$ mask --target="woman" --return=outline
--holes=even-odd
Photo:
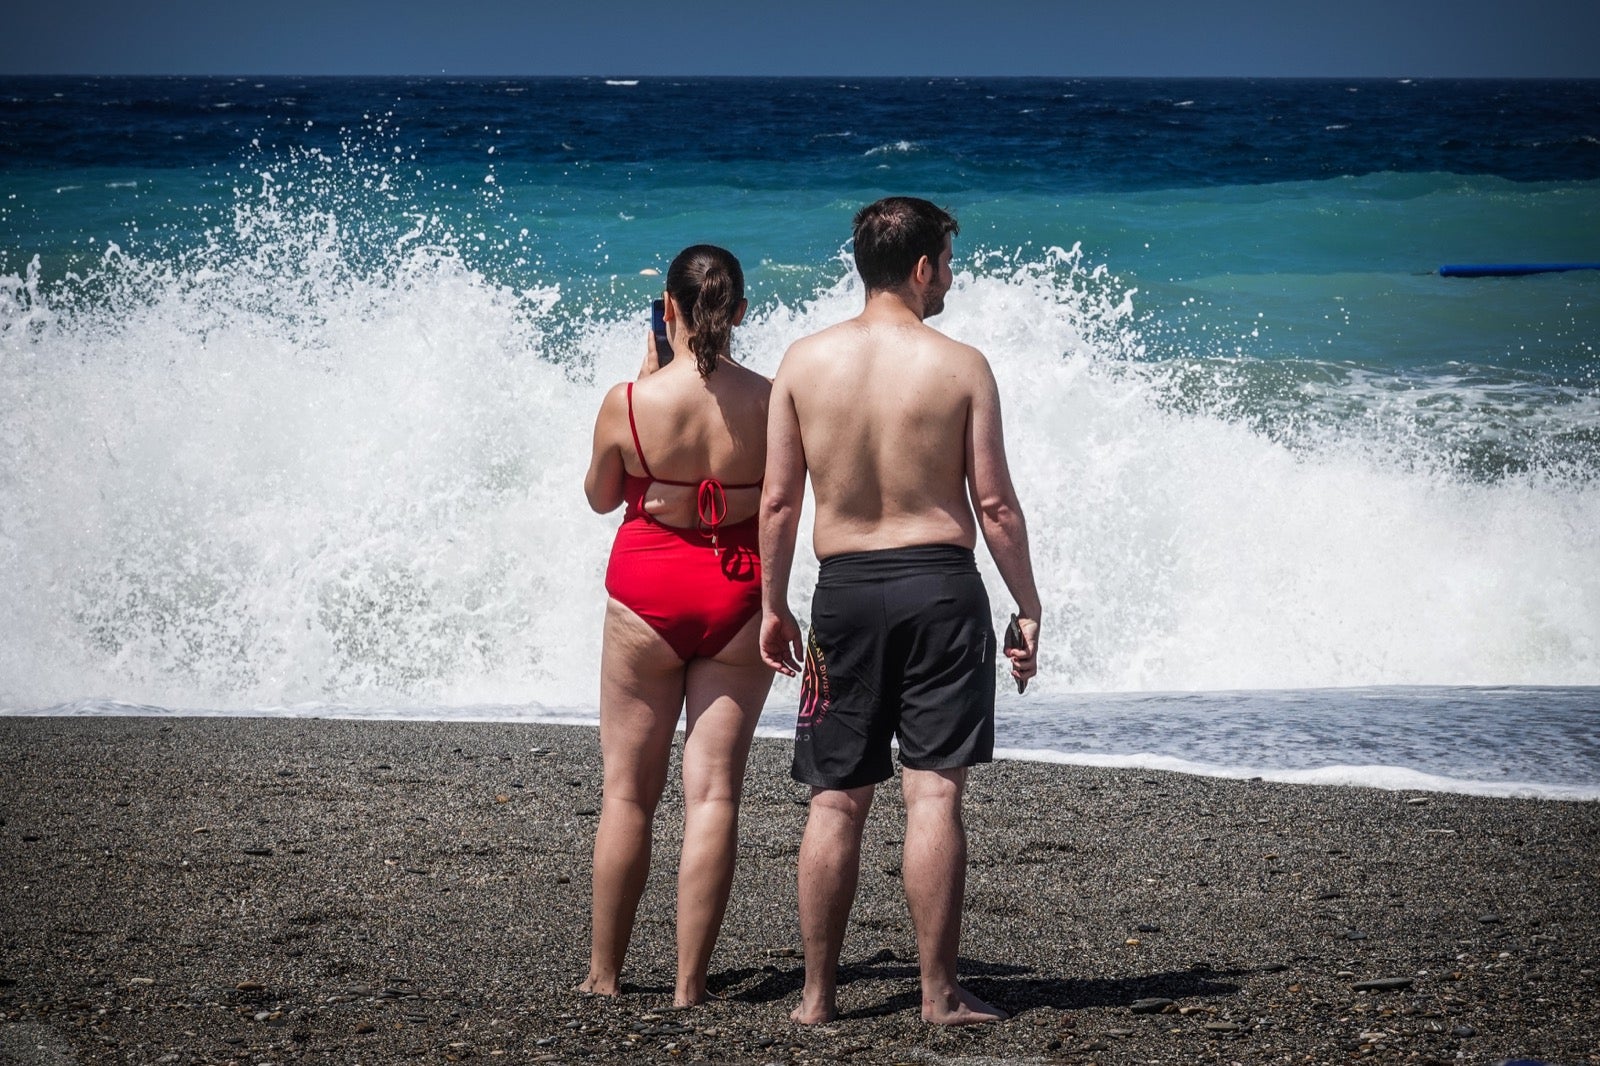
[[[590,505],[601,514],[627,503],[607,572],[608,601],[601,662],[600,737],[604,768],[604,794],[594,853],[592,953],[582,991],[613,996],[649,868],[653,817],[664,786],[680,707],[687,711],[682,767],[686,818],[678,884],[676,1005],[687,1006],[705,1001],[707,968],[729,897],[736,853],[738,810],[750,740],[773,677],[758,654],[760,591],[757,526],[770,381],[730,360],[730,334],[745,312],[742,269],[730,252],[700,244],[681,251],[666,273],[666,334],[675,357],[662,366],[653,333],[639,380],[611,388],[598,415],[585,489]]]

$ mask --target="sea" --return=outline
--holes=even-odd
[[[1600,270],[1470,278],[1440,276],[1443,264],[1600,263],[1600,81],[559,78],[0,77],[0,712],[596,722],[605,557],[619,516],[591,514],[580,490],[602,392],[637,372],[660,272],[685,244],[722,243],[745,263],[751,306],[734,354],[769,375],[788,344],[861,306],[847,245],[853,211],[884,194],[920,194],[959,216],[955,285],[935,326],[987,353],[1003,394],[1006,438],[1045,604],[1041,674],[1020,697],[1003,678],[996,731],[1005,756],[1330,784],[1585,800],[1600,799]],[[797,686],[780,679],[761,724],[773,736],[791,731]],[[803,618],[817,566],[803,535],[794,603]],[[998,622],[1009,610],[1004,585],[980,548]]]

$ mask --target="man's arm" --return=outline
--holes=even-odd
[[[768,667],[791,677],[801,668],[803,652],[799,627],[789,607],[787,598],[805,484],[806,466],[799,424],[785,373],[787,357],[775,376],[768,412],[766,464],[760,514],[759,531],[763,594],[763,619],[761,631],[761,654]]]
[[[1041,606],[1032,567],[1026,524],[1010,475],[1005,452],[999,394],[991,369],[981,357],[967,425],[967,457],[968,489],[984,540],[1008,589],[1017,604],[1025,648],[1006,652],[1012,661],[1012,674],[1020,681],[1033,676],[1037,670],[1037,644]]]

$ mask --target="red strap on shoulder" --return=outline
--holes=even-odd
[[[653,475],[644,456],[636,426],[632,402],[633,382],[628,382],[626,388],[628,411],[628,416],[631,434],[637,457],[646,477],[655,480]]]

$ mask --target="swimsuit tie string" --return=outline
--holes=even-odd
[[[727,515],[727,503],[724,489],[721,483],[713,477],[700,481],[697,496],[697,507],[698,519],[701,531],[709,536],[713,549],[721,553],[718,541],[718,528]]]

